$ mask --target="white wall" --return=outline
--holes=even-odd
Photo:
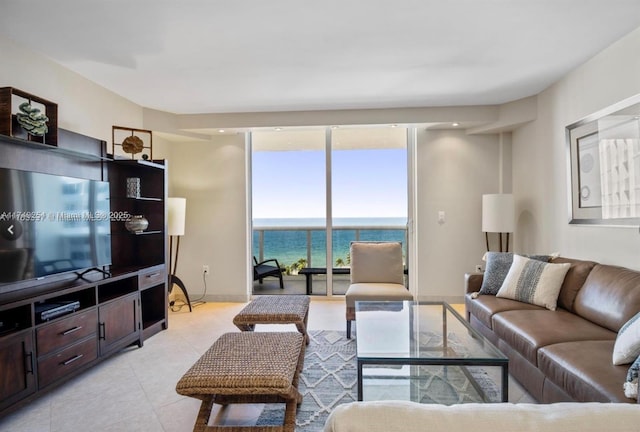
[[[111,126],[115,125],[138,128],[142,128],[142,108],[126,99],[119,96],[38,54],[17,45],[6,38],[0,37],[0,51],[4,60],[0,63],[0,87],[13,87],[48,100],[58,105],[58,127],[104,140],[111,145]]]
[[[210,274],[207,278],[206,301],[248,301],[247,247],[245,142],[243,134],[217,137],[208,142],[167,142],[163,147],[169,168],[169,196],[186,197],[186,233],[181,239],[177,274],[185,284],[192,301],[205,294],[205,287],[202,275],[202,265],[210,265]]]
[[[557,251],[565,256],[579,258],[640,269],[640,238],[638,227],[622,228],[569,225],[565,127],[588,115],[640,92],[640,30],[639,28],[599,54],[538,96],[538,119],[513,132],[513,187],[519,216],[516,235],[516,247],[523,252],[540,253]]]
[[[494,134],[484,135],[466,135],[464,131],[454,130],[426,131],[420,130],[417,137],[417,205],[418,217],[416,226],[418,241],[418,299],[423,300],[446,300],[459,303],[464,293],[463,281],[465,272],[473,272],[476,264],[483,264],[481,259],[486,251],[485,237],[481,230],[482,194],[499,192],[499,136]],[[438,223],[438,211],[445,211],[445,223]],[[497,240],[493,238],[493,251],[497,246]],[[510,168],[510,162],[506,161],[506,168]],[[507,138],[505,146],[509,146]]]

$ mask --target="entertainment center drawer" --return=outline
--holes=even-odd
[[[148,272],[139,274],[138,279],[139,288],[142,290],[165,282],[166,278],[165,270],[156,270]]]
[[[78,343],[67,348],[54,355],[47,357],[38,359],[38,376],[39,388],[45,387],[65,375],[74,371],[97,358],[97,338],[93,337],[85,341]]]
[[[97,331],[98,315],[97,308],[93,308],[84,312],[76,313],[66,318],[61,319],[51,324],[40,327],[36,330],[36,336],[38,355],[42,356],[71,344],[90,335],[96,335]]]

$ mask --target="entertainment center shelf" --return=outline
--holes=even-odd
[[[110,207],[110,264],[86,273],[65,272],[40,278],[6,281],[0,268],[0,417],[39,396],[42,392],[61,384],[106,359],[111,355],[130,345],[143,346],[145,340],[168,327],[166,218],[167,168],[164,161],[152,161],[115,159],[106,153],[106,142],[58,128],[57,146],[0,135],[0,169],[10,169],[107,182]],[[141,232],[128,232],[123,215],[141,215],[149,221],[148,229]],[[140,178],[141,197],[127,197],[127,178]],[[0,206],[16,201],[12,195],[0,191]],[[14,246],[0,237],[0,260],[4,249]]]

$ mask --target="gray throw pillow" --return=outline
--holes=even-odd
[[[486,266],[481,287],[479,293],[485,295],[496,295],[503,283],[511,267],[513,260],[513,253],[509,252],[487,252],[486,257]],[[552,256],[546,255],[529,255],[519,254],[528,258],[544,262],[548,262]]]
[[[626,397],[634,399],[638,399],[638,380],[640,365],[640,357],[638,357],[629,368],[624,386],[624,392]]]

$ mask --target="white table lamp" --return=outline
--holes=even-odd
[[[170,242],[169,267],[169,293],[171,293],[174,284],[180,288],[184,295],[190,311],[193,311],[185,285],[176,275],[179,252],[180,237],[185,234],[186,210],[186,198],[174,197],[167,198],[168,216],[168,233]],[[176,240],[175,259],[173,251],[173,242],[174,236]]]
[[[487,247],[487,251],[490,251],[488,233],[499,233],[500,249],[502,253],[503,247],[502,233],[506,233],[506,247],[505,251],[509,251],[509,234],[515,231],[515,209],[513,195],[509,194],[485,194],[482,198],[482,230],[485,234]]]

